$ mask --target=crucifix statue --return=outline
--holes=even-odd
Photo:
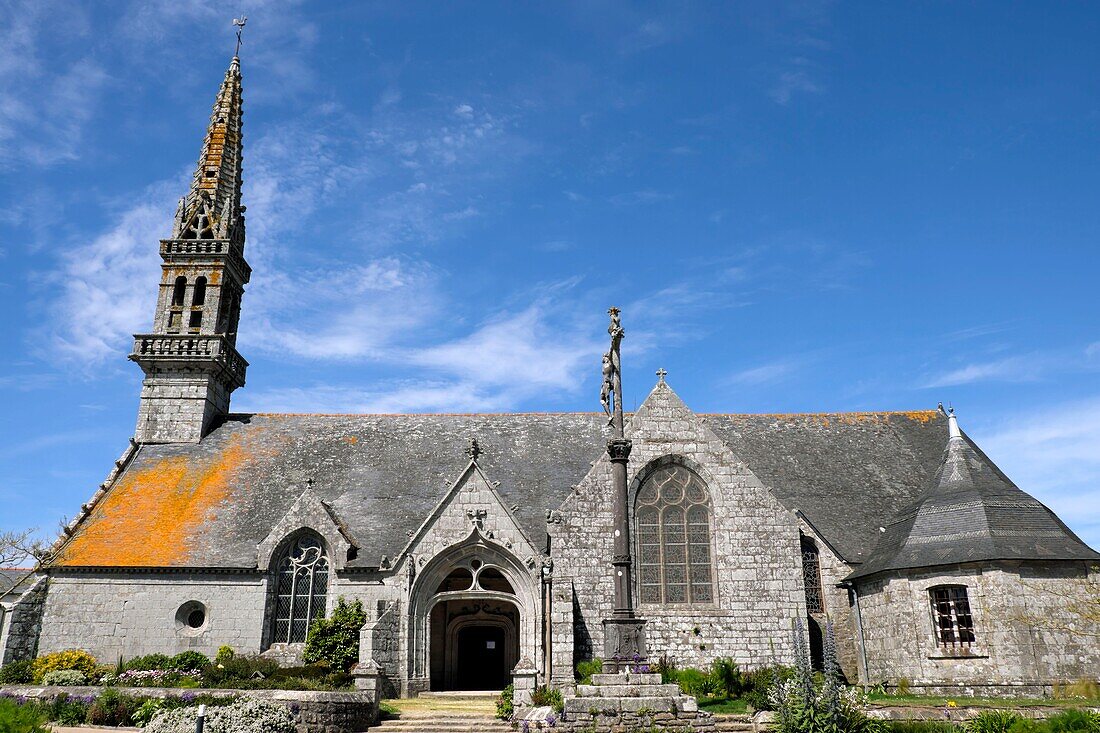
[[[645,657],[644,620],[636,617],[633,607],[632,565],[627,487],[627,465],[633,443],[624,436],[620,348],[624,333],[618,308],[613,307],[608,310],[609,322],[610,347],[603,357],[602,369],[603,379],[600,396],[612,433],[607,445],[612,472],[613,547],[612,567],[614,574],[614,607],[612,618],[603,620],[604,634],[604,670],[610,672],[628,671],[638,666]]]
[[[608,351],[603,355],[602,362],[603,383],[601,389],[601,402],[608,417],[608,425],[614,428],[614,436],[622,438],[623,434],[621,389],[621,366],[620,345],[625,332],[621,326],[620,311],[617,307],[612,307],[607,310],[612,320],[607,330],[611,338],[611,343]]]

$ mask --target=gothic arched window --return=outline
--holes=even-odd
[[[312,534],[303,534],[292,539],[272,566],[274,573],[274,611],[272,617],[272,643],[300,643],[305,641],[309,627],[313,620],[325,616],[330,566],[322,541]]]
[[[709,494],[704,482],[695,472],[683,465],[671,464],[658,468],[645,479],[637,496],[636,515],[640,601],[644,603],[667,604],[710,604],[714,602],[713,565],[711,555],[711,514]]]
[[[816,543],[810,538],[800,534],[802,565],[807,613],[824,613],[824,597],[821,580],[819,553]]]

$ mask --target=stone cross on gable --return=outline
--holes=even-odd
[[[668,373],[664,368],[659,368],[656,372],[656,376],[658,376],[659,382],[661,384],[665,383],[665,378]]]

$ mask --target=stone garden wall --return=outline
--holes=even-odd
[[[258,699],[285,706],[292,714],[299,733],[355,733],[375,724],[378,718],[378,701],[373,696],[358,692],[320,691],[184,689],[174,688],[114,688],[121,694],[136,697],[166,698],[183,696],[188,693],[230,698],[245,698]],[[47,700],[65,693],[71,697],[97,696],[103,692],[102,687],[69,687],[7,686],[0,688],[0,694]]]

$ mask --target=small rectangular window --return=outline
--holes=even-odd
[[[192,311],[190,314],[189,323],[189,327],[193,329],[201,328],[202,315],[202,311]]]
[[[969,646],[975,642],[974,626],[968,598],[967,588],[963,586],[944,586],[930,589],[931,607],[938,645],[945,647]]]
[[[169,314],[168,330],[173,331],[178,331],[181,326],[182,314],[178,311],[174,311]]]

